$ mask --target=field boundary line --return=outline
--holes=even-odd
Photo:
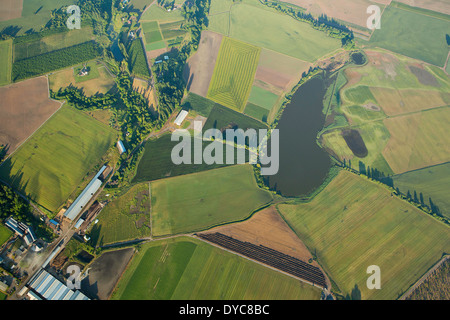
[[[20,149],[30,138],[34,136],[39,129],[40,129],[60,110],[65,103],[67,101],[63,100],[62,102],[54,99],[50,98],[48,77],[46,76],[42,76],[40,77],[45,77],[47,80],[47,85],[48,97],[50,101],[54,101],[60,103],[60,104],[59,108],[46,119],[38,128],[34,131],[22,142],[18,145],[14,151],[10,154],[0,163],[0,167],[5,163],[7,159],[8,159]],[[31,79],[27,79],[23,81],[30,80]]]
[[[412,170],[397,174],[392,175],[393,178],[397,177],[410,173],[416,172],[422,170],[431,168],[443,165],[450,164],[450,161],[446,161],[448,162],[439,163],[441,164],[436,164],[424,167],[417,169]]]
[[[413,292],[419,286],[426,280],[428,279],[428,277],[446,261],[450,258],[450,255],[446,255],[442,258],[435,264],[418,280],[401,296],[397,299],[400,300],[406,300]]]

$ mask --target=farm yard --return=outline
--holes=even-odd
[[[390,191],[378,184],[344,170],[310,202],[297,204],[279,204],[278,210],[310,250],[315,252],[321,265],[336,284],[342,295],[349,294],[356,284],[360,291],[363,299],[396,299],[403,293],[433,265],[440,260],[443,253],[449,250],[450,229],[444,225],[403,200],[391,196]],[[366,270],[369,265],[376,265],[380,267],[382,275],[382,285],[380,290],[368,290],[366,284],[367,277]]]
[[[224,38],[221,45],[207,95],[207,98],[235,110],[242,112],[249,97],[259,58],[260,49],[258,48],[230,38]]]
[[[0,123],[0,145],[7,146],[8,154],[13,153],[19,146],[22,143],[50,117],[60,108],[61,103],[50,99],[48,93],[48,85],[46,77],[38,77],[17,83],[8,85],[0,88],[0,94],[2,101],[0,105],[1,118]]]
[[[105,153],[113,144],[117,133],[111,128],[99,122],[86,114],[67,106],[64,106],[56,113],[15,152],[11,157],[4,161],[0,167],[0,178],[9,183],[17,190],[27,195],[35,202],[51,212],[55,212],[80,186],[87,173],[94,168]]]
[[[199,231],[221,224],[244,219],[250,216],[252,212],[272,201],[272,195],[268,192],[258,188],[250,165],[237,165],[171,178],[164,179],[151,182],[152,224],[153,228],[152,232],[154,236],[159,236]]]
[[[150,222],[150,208],[149,187],[148,183],[144,183],[135,185],[125,192],[116,196],[106,206],[98,216],[99,222],[95,225],[91,231],[91,241],[97,245],[103,245],[135,239],[147,237],[151,235]]]
[[[295,279],[248,260],[205,243],[196,239],[182,237],[174,239],[150,242],[144,245],[142,250],[135,256],[113,294],[112,299],[128,300],[133,299],[229,299],[235,300],[248,299],[317,300],[320,296],[320,289],[303,283]]]
[[[97,93],[104,94],[111,90],[115,87],[115,82],[113,77],[110,73],[109,70],[98,61],[94,61],[86,62],[86,66],[90,68],[89,74],[82,77],[78,76],[78,72],[85,64],[79,65],[72,68],[68,68],[51,74],[48,77],[50,89],[55,92],[61,88],[65,88],[71,84],[78,88],[82,88],[87,96],[91,96]]]

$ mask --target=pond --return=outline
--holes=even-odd
[[[317,134],[323,127],[325,120],[325,116],[322,111],[323,107],[323,100],[326,90],[326,80],[321,77],[315,77],[304,84],[295,92],[290,102],[285,108],[278,124],[280,142],[279,157],[280,164],[278,174],[265,177],[267,183],[273,191],[275,190],[285,196],[293,196],[306,195],[321,185],[327,176],[332,164],[331,159],[327,152],[318,145],[316,141]]]

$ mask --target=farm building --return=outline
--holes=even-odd
[[[79,214],[87,203],[89,202],[92,197],[98,190],[102,184],[102,181],[98,178],[103,172],[107,166],[103,166],[93,179],[90,182],[83,191],[66,211],[63,215],[70,220],[74,220]]]
[[[26,244],[28,246],[33,243],[36,239],[36,237],[34,233],[31,228],[29,228],[26,224],[17,221],[11,217],[9,217],[6,221],[5,225],[8,227],[21,237],[22,237]]]
[[[122,154],[126,152],[126,149],[122,141],[120,139],[117,143],[117,146],[119,150],[120,154]]]
[[[52,275],[46,271],[42,269],[28,284],[30,290],[28,294],[30,299],[43,300],[91,300],[86,296],[81,292],[82,291],[70,289],[66,284],[61,281],[57,279]]]
[[[179,126],[181,126],[182,123],[185,119],[188,114],[189,113],[185,110],[183,110],[178,114],[177,118],[176,118],[174,123]]]

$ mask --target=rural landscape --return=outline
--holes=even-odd
[[[450,2],[445,0],[7,0],[0,0],[0,297],[1,301],[22,300],[175,300],[179,301],[276,300],[450,300],[450,136]]]

